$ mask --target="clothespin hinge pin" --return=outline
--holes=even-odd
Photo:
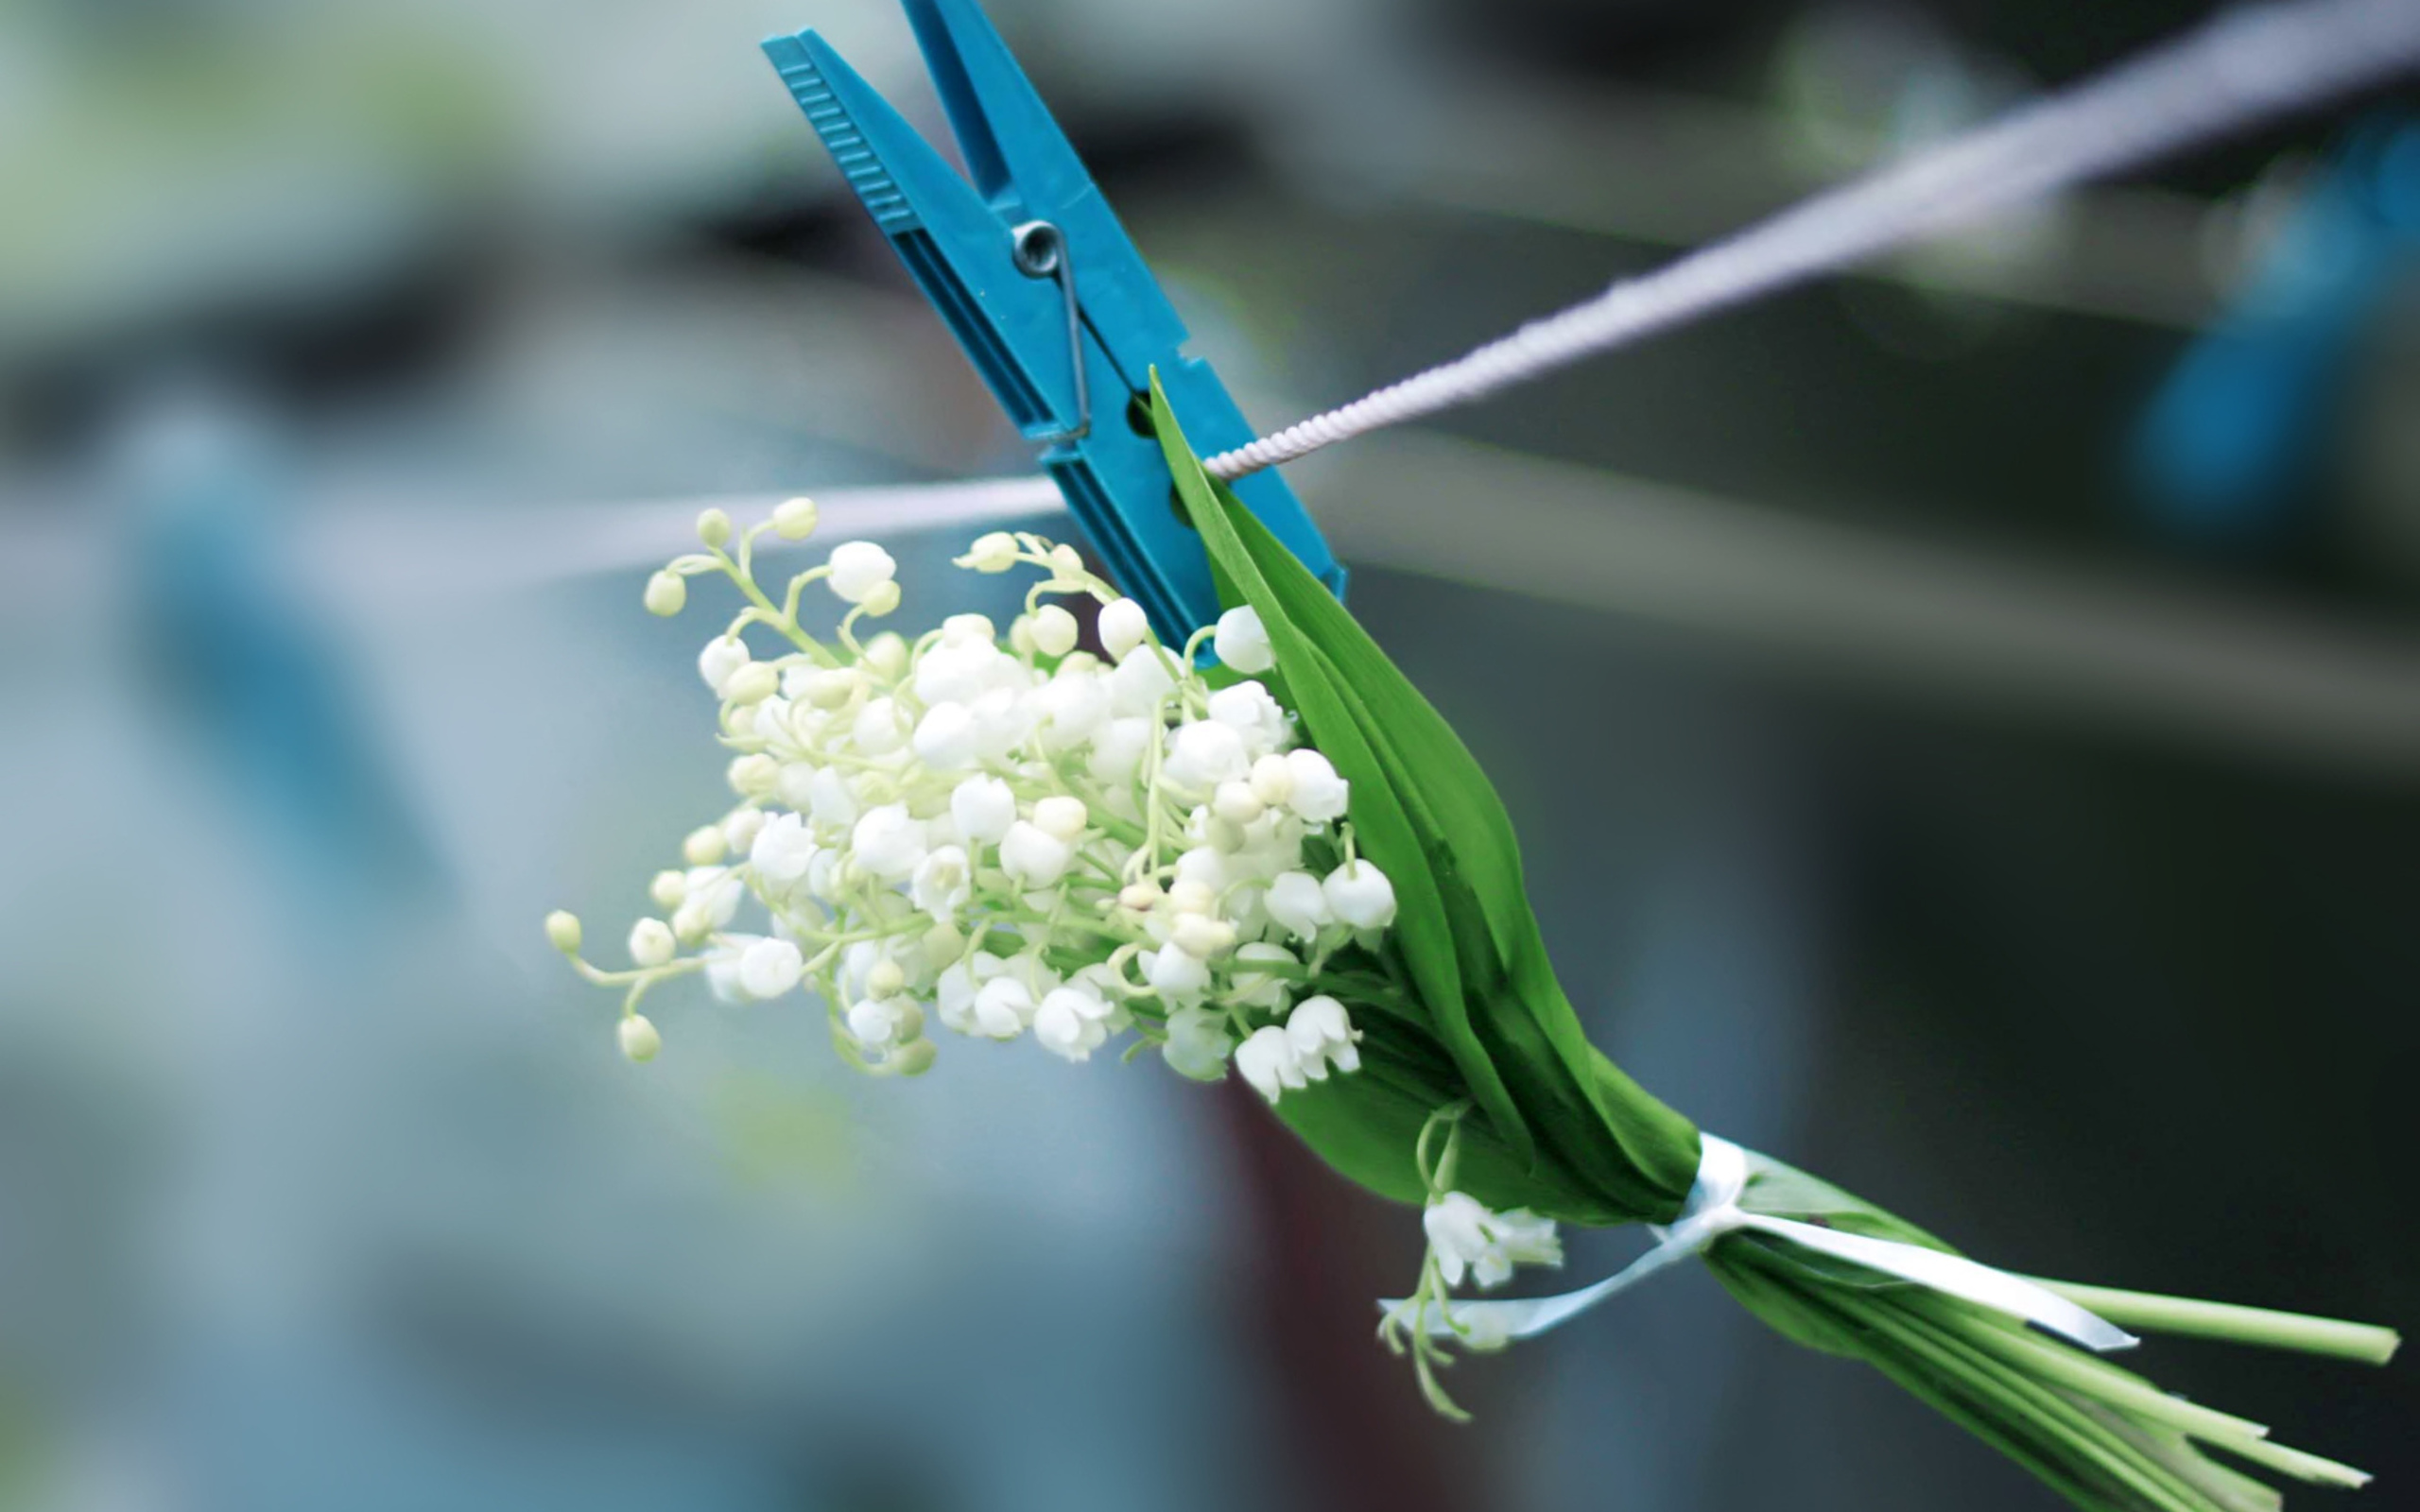
[[[1045,219],[1022,222],[1012,230],[1012,259],[1020,271],[1032,278],[1054,278],[1061,287],[1066,314],[1069,350],[1078,415],[1076,424],[1041,438],[1056,443],[1077,441],[1090,435],[1092,419],[1082,339],[1081,316],[1065,239],[1056,225]]]

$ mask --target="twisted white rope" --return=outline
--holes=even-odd
[[[2420,64],[2420,0],[2307,0],[2236,10],[2073,89],[2017,109],[1995,123],[1802,202],[1756,225],[1432,369],[1207,460],[1211,474],[1232,480],[1353,437],[1452,408],[1599,352],[1818,275],[1843,268],[1954,221],[2007,208],[2391,78]]]

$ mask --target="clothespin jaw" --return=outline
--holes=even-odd
[[[903,0],[973,180],[962,177],[814,30],[768,39],[763,47],[853,188],[958,338],[1021,433],[1044,447],[1041,457],[1119,585],[1143,604],[1163,639],[1176,644],[1219,611],[1205,553],[1176,504],[1171,477],[1141,407],[1153,369],[1193,441],[1209,453],[1246,443],[1255,435],[1207,363],[1183,354],[1187,331],[1039,96],[974,0]],[[1236,495],[1340,597],[1345,575],[1285,481],[1270,471],[1239,481]]]

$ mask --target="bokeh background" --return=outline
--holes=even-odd
[[[1236,1089],[966,1043],[919,1083],[861,1083],[831,1057],[818,1012],[663,998],[664,1057],[636,1069],[614,1054],[612,1000],[573,984],[537,928],[561,904],[611,942],[720,784],[692,625],[643,616],[637,591],[702,503],[1030,471],[1030,458],[838,179],[753,44],[815,24],[925,125],[940,119],[903,18],[884,0],[0,0],[0,1506],[70,1509],[2048,1509],[2049,1494],[1876,1378],[1770,1337],[1693,1270],[1455,1380],[1478,1423],[1437,1422],[1371,1336],[1371,1298],[1410,1277],[1419,1226],[1324,1173]],[[1601,1044],[1702,1123],[1840,1180],[2016,1269],[2404,1324],[2420,1313],[2420,143],[2410,94],[2374,98],[1979,229],[1294,470],[1355,579],[1356,610],[1478,747],[1515,811],[1552,950]],[[2178,0],[996,0],[998,19],[1250,415],[1267,426],[1361,391],[2197,20]],[[2362,1505],[2410,1505],[2420,1467],[2414,1377],[2167,1341],[2145,1351],[2159,1379],[2381,1474]],[[972,525],[856,499],[828,512],[900,555],[911,618],[994,606],[998,588],[945,570]],[[1570,1275],[1592,1280],[1644,1241],[1574,1235]]]

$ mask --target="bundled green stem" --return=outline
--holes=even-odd
[[[1413,1000],[1372,1006],[1359,1073],[1285,1097],[1276,1110],[1325,1160],[1363,1186],[1409,1203],[1430,1200],[1440,1179],[1496,1210],[1522,1209],[1578,1225],[1671,1224],[1687,1204],[1703,1154],[1697,1127],[1640,1088],[1591,1045],[1554,977],[1523,883],[1517,846],[1502,804],[1470,751],[1346,611],[1229,490],[1203,472],[1154,384],[1153,414],[1179,494],[1206,545],[1224,602],[1256,610],[1277,659],[1272,689],[1351,785],[1351,819],[1360,846],[1393,881],[1399,908],[1383,964]],[[2264,1426],[2169,1396],[2141,1378],[1989,1309],[1749,1228],[1715,1238],[1703,1258],[1749,1310],[1800,1344],[1868,1363],[2040,1477],[2077,1505],[2101,1512],[2266,1512],[2280,1501],[2274,1490],[2204,1454],[2206,1448],[2254,1467],[2318,1484],[2359,1486],[2360,1471],[2269,1442]],[[2045,1282],[2118,1325],[2383,1362],[2396,1344],[2392,1331],[2243,1308]],[[1897,1217],[1778,1162],[1754,1156],[1740,1211],[1937,1250],[1949,1247]],[[1443,1348],[1415,1314],[1409,1328],[1410,1353],[1432,1400]],[[1429,1159],[1440,1114],[1450,1114],[1450,1155]],[[1442,1295],[1439,1278],[1424,1273],[1421,1296]],[[1391,1316],[1390,1342],[1405,1343],[1403,1320]]]

